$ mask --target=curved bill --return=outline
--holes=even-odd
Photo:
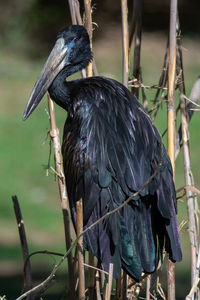
[[[46,92],[56,76],[63,68],[65,64],[65,59],[68,48],[65,44],[65,42],[63,38],[59,38],[56,42],[54,47],[51,52],[39,76],[38,80],[37,80],[30,96],[23,115],[23,120],[26,120],[34,110],[37,106]]]

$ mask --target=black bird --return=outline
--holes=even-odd
[[[74,225],[76,228],[76,217],[75,204],[81,197],[83,201],[83,207],[84,229],[99,218],[120,205],[135,192],[139,190],[158,167],[162,150],[162,164],[157,174],[145,188],[122,209],[110,216],[84,235],[84,247],[100,260],[104,269],[108,271],[110,261],[114,264],[114,278],[119,277],[121,266],[131,277],[140,282],[142,272],[151,273],[155,271],[165,249],[172,261],[180,261],[182,256],[176,217],[176,198],[172,174],[172,167],[167,153],[161,141],[160,136],[143,107],[132,93],[125,87],[115,80],[103,77],[93,77],[66,82],[66,77],[86,67],[92,59],[89,38],[87,33],[83,26],[74,25],[67,28],[59,33],[54,47],[34,87],[25,110],[23,117],[24,121],[34,110],[48,89],[52,99],[69,113],[64,128],[62,149],[63,159],[70,205]]]

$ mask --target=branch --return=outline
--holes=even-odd
[[[27,290],[31,289],[32,287],[31,265],[31,263],[30,265],[28,246],[26,236],[24,222],[22,218],[22,216],[18,200],[17,196],[12,196],[12,199],[14,207],[15,214],[17,222],[20,239],[23,257],[24,263],[24,267],[26,264],[26,268],[24,268],[24,289]],[[28,300],[33,299],[30,295],[27,299]]]

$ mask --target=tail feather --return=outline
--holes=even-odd
[[[161,197],[158,204],[158,196],[157,192],[155,194],[141,197],[137,200],[133,200],[121,210],[113,214],[99,223],[98,225],[84,235],[84,245],[86,250],[88,250],[100,260],[104,269],[108,272],[110,263],[114,264],[113,278],[119,278],[121,267],[128,274],[137,281],[141,281],[141,273],[154,273],[159,262],[162,261],[162,255],[164,247],[169,254],[170,259],[174,261],[181,261],[181,251],[176,219],[175,208],[173,208],[168,219],[162,215],[163,210],[160,211]],[[106,198],[107,200],[98,201],[85,227],[85,228],[101,217],[103,212],[105,213],[118,206],[121,199],[117,199],[105,189],[100,198]],[[114,195],[123,196],[123,192],[120,193],[113,188],[112,190]]]

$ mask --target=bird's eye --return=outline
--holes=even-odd
[[[78,37],[76,37],[72,40],[75,42],[79,41],[78,40]]]

